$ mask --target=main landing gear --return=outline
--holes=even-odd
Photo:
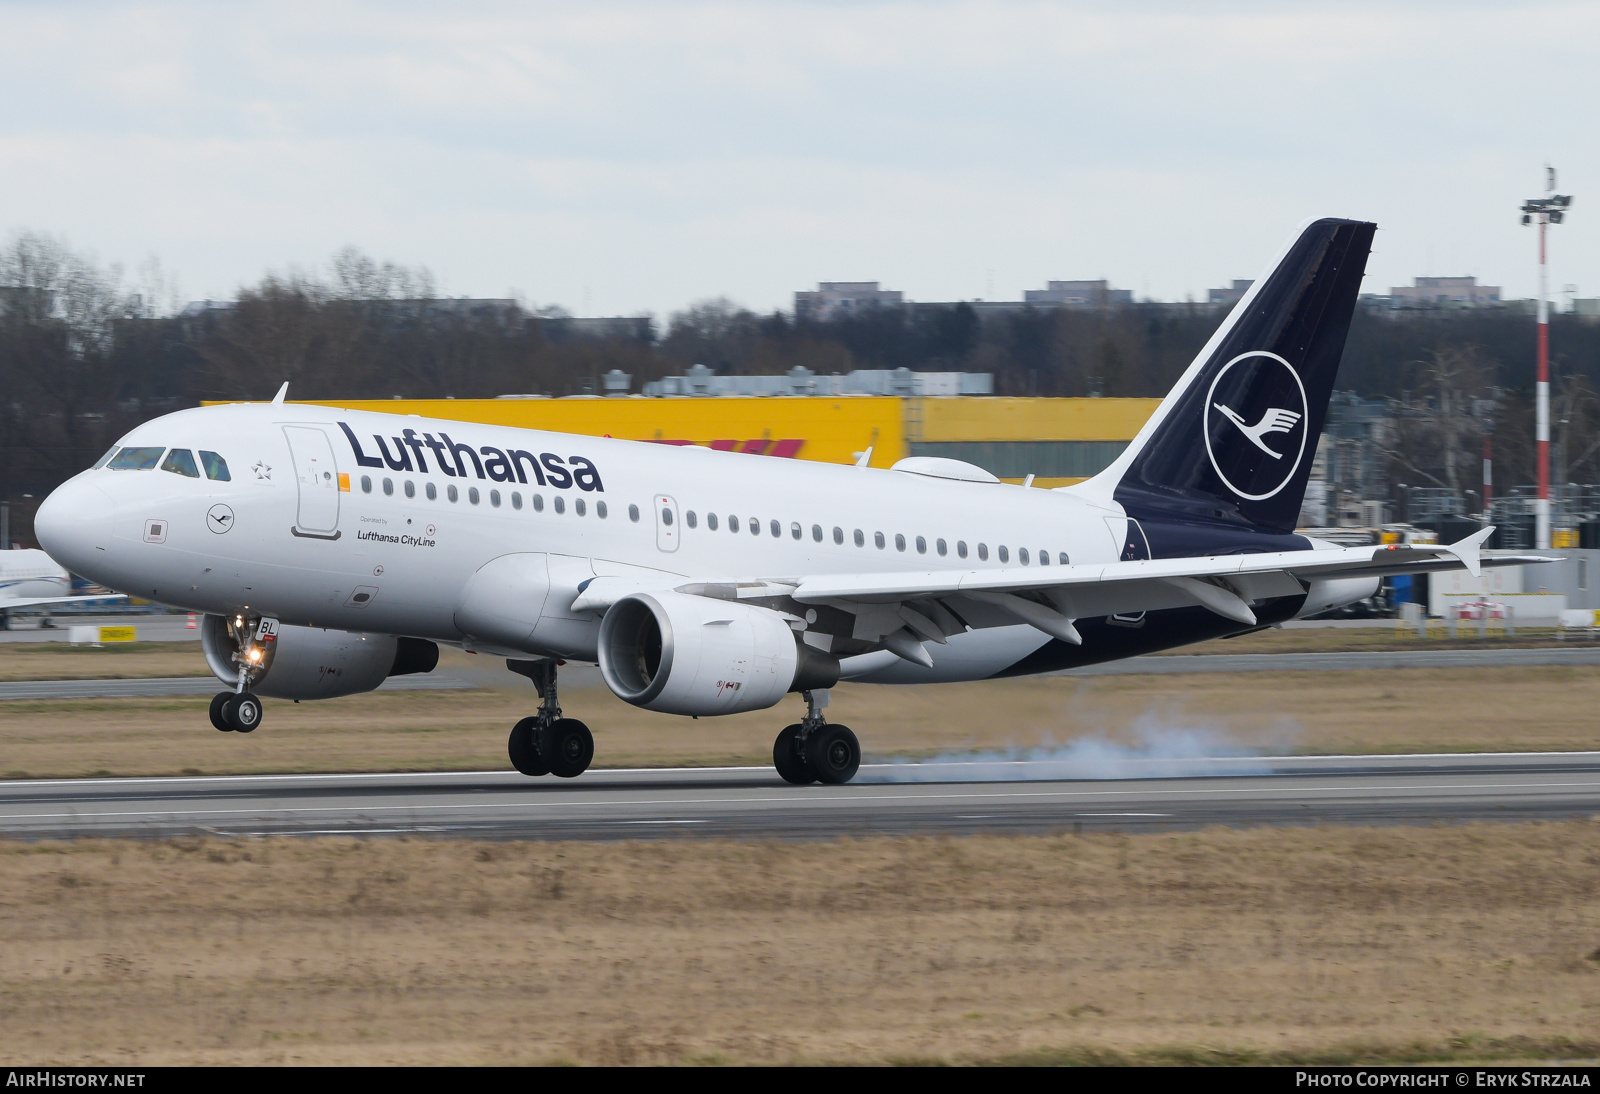
[[[248,691],[240,692],[221,692],[214,696],[210,705],[210,720],[218,731],[248,733],[254,731],[260,724],[263,713],[262,705],[258,697]]]
[[[822,710],[828,704],[828,691],[803,691],[808,709],[803,721],[788,726],[779,733],[774,745],[774,765],[781,778],[794,785],[808,785],[814,782],[837,786],[848,782],[857,774],[861,758],[859,741],[847,726],[826,723]]]
[[[528,677],[534,684],[542,701],[537,714],[522,719],[512,729],[508,742],[508,754],[514,768],[527,776],[555,775],[562,778],[572,778],[582,774],[592,761],[594,750],[592,734],[582,721],[562,717],[557,697],[556,679],[557,661],[549,659],[533,661],[507,660],[507,667],[512,671]]]

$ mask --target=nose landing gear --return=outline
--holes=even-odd
[[[214,727],[220,731],[247,733],[252,732],[260,724],[263,714],[263,708],[259,698],[249,692],[222,692],[213,697],[210,706],[210,718]]]
[[[248,616],[241,613],[225,620],[226,644],[232,647],[226,656],[237,669],[237,682],[233,691],[219,692],[211,701],[209,714],[212,725],[220,732],[252,733],[260,724],[264,713],[261,700],[248,689],[265,674],[275,655],[278,627],[277,621],[268,617]],[[220,676],[223,671],[209,649],[206,656]],[[211,627],[216,618],[208,615],[206,626]]]
[[[513,767],[523,774],[534,777],[550,774],[563,778],[572,778],[582,774],[592,761],[594,753],[593,737],[587,726],[579,720],[562,717],[557,695],[556,680],[557,661],[549,659],[531,661],[507,660],[507,666],[511,671],[529,677],[542,700],[538,713],[517,722],[508,738],[508,754]]]
[[[781,778],[794,785],[808,785],[814,781],[833,786],[847,783],[856,775],[860,762],[860,745],[854,733],[846,726],[826,723],[822,710],[828,703],[828,691],[820,690],[801,693],[808,706],[807,714],[800,723],[790,725],[780,732],[774,744],[774,766]]]

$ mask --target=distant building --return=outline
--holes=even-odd
[[[915,372],[904,368],[892,370],[856,370],[843,375],[818,375],[803,366],[796,366],[783,375],[720,375],[697,363],[686,374],[644,383],[642,393],[647,396],[830,396],[853,395],[914,396],[992,395],[994,377],[989,373],[935,372]]]
[[[584,340],[601,341],[633,341],[649,343],[655,340],[654,322],[650,317],[594,317],[546,316],[539,319],[541,329],[547,338],[554,342]]]
[[[1036,306],[1095,306],[1124,305],[1132,303],[1132,290],[1110,288],[1108,280],[1095,280],[1063,281],[1049,281],[1046,288],[1041,290],[1024,290],[1024,302]]]
[[[1417,277],[1413,286],[1399,286],[1391,288],[1390,297],[1391,306],[1395,308],[1479,307],[1500,305],[1501,301],[1501,288],[1497,286],[1479,286],[1473,276],[1460,277]]]
[[[1573,303],[1573,313],[1579,317],[1592,318],[1600,318],[1600,298],[1574,298]]]
[[[1230,287],[1209,289],[1207,303],[1213,305],[1228,305],[1236,303],[1240,300],[1253,284],[1253,280],[1247,279],[1234,279]]]
[[[797,319],[818,322],[826,322],[849,317],[876,307],[898,307],[904,303],[902,292],[895,290],[882,290],[879,282],[821,282],[816,291],[796,291],[795,296],[795,314]]]

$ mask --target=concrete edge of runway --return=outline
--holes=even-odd
[[[1027,778],[1028,769],[1056,766],[1051,760],[1009,759],[939,760],[894,760],[862,763],[855,785],[899,781],[888,776],[911,771],[946,774],[950,778],[917,780],[929,782],[994,782],[1039,781],[1111,782],[1159,779],[1340,774],[1348,772],[1395,773],[1444,767],[1473,770],[1535,769],[1555,766],[1565,769],[1600,768],[1600,751],[1513,752],[1219,756],[1167,760],[1134,758],[1118,761],[1122,772],[1115,775],[1064,774]],[[305,785],[359,782],[478,782],[488,778],[504,778],[518,784],[525,778],[508,769],[431,771],[112,776],[0,780],[0,791],[67,786],[148,786],[162,784],[190,786],[290,783]],[[737,781],[777,778],[770,765],[742,766],[593,768],[565,786],[616,780],[656,779],[665,782],[711,779]]]

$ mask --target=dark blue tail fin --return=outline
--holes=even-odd
[[[1266,276],[1256,282],[1201,352],[1125,453],[1087,487],[1092,491],[1108,489],[1130,516],[1251,528],[1268,533],[1294,530],[1376,227],[1364,222],[1324,218],[1307,224]]]

